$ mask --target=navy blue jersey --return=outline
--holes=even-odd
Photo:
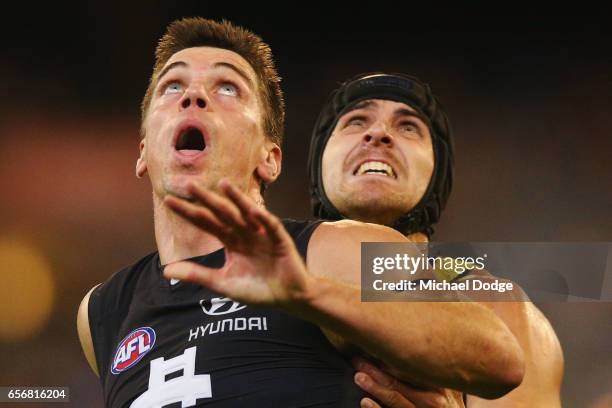
[[[349,362],[331,345],[318,326],[296,318],[277,309],[245,305],[219,295],[201,286],[183,282],[172,284],[163,276],[158,254],[154,252],[131,266],[118,272],[92,292],[89,303],[89,321],[106,407],[152,407],[347,407],[356,408],[364,394],[353,382],[354,370]],[[284,224],[304,259],[310,236],[320,222],[299,222],[285,219]],[[221,267],[224,263],[223,249],[191,260],[210,267]]]

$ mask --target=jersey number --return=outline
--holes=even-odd
[[[194,346],[185,350],[183,354],[166,360],[162,357],[155,359],[151,361],[148,390],[131,403],[130,408],[160,408],[169,404],[181,402],[181,408],[195,406],[197,398],[212,398],[212,393],[211,388],[210,375],[202,374],[195,375],[196,347]],[[182,371],[182,375],[178,376],[166,381],[166,375]]]

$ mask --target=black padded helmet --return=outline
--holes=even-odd
[[[313,214],[317,217],[329,220],[345,219],[330,201],[324,191],[322,177],[322,158],[325,147],[339,119],[354,106],[361,101],[372,99],[390,100],[407,104],[417,111],[426,121],[431,134],[434,156],[434,168],[430,182],[424,195],[414,208],[400,218],[391,226],[405,235],[416,232],[424,232],[430,237],[433,233],[433,226],[438,220],[450,194],[452,188],[454,155],[452,131],[448,120],[440,105],[427,84],[412,76],[401,74],[368,73],[359,75],[349,80],[333,91],[324,106],[316,122],[312,135],[308,160],[309,184]]]

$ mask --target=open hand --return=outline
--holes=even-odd
[[[219,187],[221,194],[205,189],[192,183],[187,187],[195,202],[191,202],[175,196],[165,196],[164,203],[179,215],[203,230],[217,237],[225,245],[226,259],[224,266],[220,269],[209,268],[192,262],[183,261],[170,264],[163,270],[166,277],[197,283],[234,300],[250,304],[283,305],[303,298],[307,294],[309,278],[305,265],[297,250],[293,241],[278,218],[263,208],[258,206],[248,197],[233,186],[226,180],[221,180]]]

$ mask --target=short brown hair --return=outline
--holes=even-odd
[[[259,85],[259,96],[264,108],[263,123],[263,130],[270,139],[279,145],[282,141],[284,127],[285,105],[280,83],[281,79],[276,70],[270,47],[257,35],[226,20],[219,22],[199,17],[192,17],[173,21],[169,26],[159,42],[155,52],[156,60],[149,84],[141,105],[141,124],[144,122],[158,76],[165,64],[175,53],[187,48],[207,46],[220,48],[235,52],[245,59],[251,66],[256,74]]]

